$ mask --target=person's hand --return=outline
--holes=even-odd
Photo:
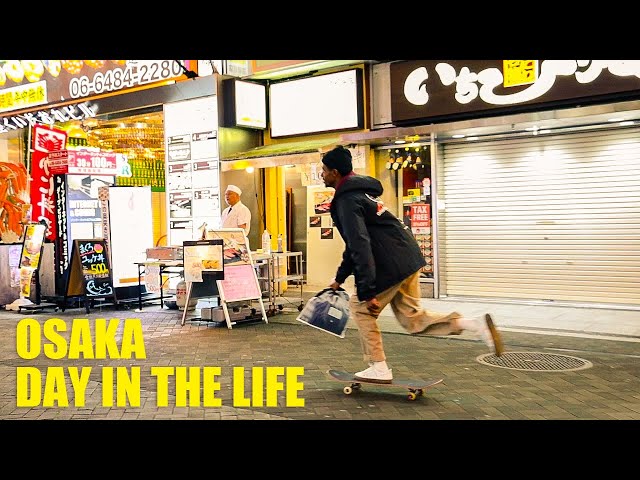
[[[380,313],[381,309],[381,305],[375,296],[371,299],[367,300],[367,307],[368,311],[372,314],[376,314]]]
[[[334,280],[329,286],[331,289],[336,290],[340,288],[341,284]]]

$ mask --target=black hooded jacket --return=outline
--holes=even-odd
[[[369,300],[379,293],[400,282],[427,264],[416,241],[409,228],[386,208],[379,197],[383,191],[382,183],[373,177],[354,174],[346,177],[338,186],[330,207],[331,216],[346,245],[342,260],[335,277],[337,282],[343,283],[349,275],[354,274],[359,301]]]

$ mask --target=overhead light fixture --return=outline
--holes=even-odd
[[[395,140],[394,143],[397,144],[403,144],[407,142],[404,140]]]
[[[634,125],[634,121],[623,121],[618,124],[621,126],[627,126]]]
[[[463,138],[467,135],[463,134],[455,134],[451,136],[453,137],[451,138]]]
[[[247,166],[249,167],[245,167],[247,168],[245,169],[247,173],[253,173],[254,171],[254,167],[252,166]]]

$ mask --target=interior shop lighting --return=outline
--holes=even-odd
[[[254,167],[252,166],[247,166],[249,167],[245,167],[247,168],[245,169],[247,173],[253,173],[254,171]]]
[[[395,158],[392,151],[390,149],[389,154],[389,158],[385,165],[386,170],[390,170],[391,169],[394,162],[395,162]]]

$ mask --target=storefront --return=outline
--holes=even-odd
[[[221,172],[255,179],[265,187],[263,219],[259,234],[267,228],[272,238],[271,247],[275,250],[277,237],[282,235],[287,250],[301,252],[306,285],[312,288],[323,288],[334,275],[344,249],[344,243],[331,221],[327,206],[334,190],[325,187],[320,174],[322,154],[340,143],[340,133],[347,131],[363,131],[368,121],[366,93],[368,70],[362,65],[351,65],[315,72],[288,79],[284,77],[269,82],[269,126],[264,133],[264,145],[245,151],[239,151],[221,158]],[[354,170],[358,173],[368,173],[370,168],[368,145],[351,148],[354,161]]]
[[[377,66],[379,76],[387,75],[389,89],[372,89],[379,114],[373,121],[382,127],[365,134],[342,134],[342,141],[371,145],[376,153],[376,168],[383,176],[386,162],[393,161],[389,153],[423,143],[429,147],[434,279],[434,297],[507,299],[512,301],[587,304],[614,304],[632,308],[640,304],[640,187],[640,86],[638,62],[558,61],[408,61]],[[407,203],[407,193],[416,186],[404,175],[398,175],[397,197],[398,213]],[[388,184],[394,185],[393,173]]]
[[[101,238],[106,233],[121,236],[119,240],[114,237],[112,247],[121,267],[116,286],[124,287],[137,285],[137,271],[129,254],[144,258],[145,247],[183,242],[176,232],[171,240],[173,221],[180,227],[189,222],[187,235],[191,240],[198,232],[199,223],[206,216],[212,224],[219,216],[219,157],[227,150],[246,149],[260,143],[258,134],[223,128],[223,109],[217,105],[222,75],[185,79],[182,69],[175,68],[167,81],[154,84],[152,88],[125,91],[118,94],[86,97],[72,91],[71,85],[82,85],[81,72],[76,70],[59,73],[58,79],[68,85],[67,102],[61,106],[42,101],[43,106],[15,111],[7,107],[7,113],[1,119],[0,145],[11,163],[26,165],[31,169],[28,145],[33,142],[33,125],[44,125],[58,141],[51,142],[50,150],[64,151],[65,175],[57,175],[65,181],[58,187],[51,172],[47,172],[46,194],[51,198],[40,205],[32,200],[31,221],[43,220],[45,212],[52,215],[49,224],[61,228],[60,236],[54,235],[45,250],[40,278],[44,296],[60,295],[70,255],[70,243],[74,237]],[[142,228],[132,215],[118,215],[119,220],[128,219],[134,224],[120,228],[120,233],[100,231],[105,223],[98,192],[100,186],[122,186],[117,192],[145,190],[143,200],[129,196],[118,213],[134,205],[144,206],[144,232],[133,233],[132,228]],[[19,290],[15,276],[3,268],[3,303],[15,298]],[[195,187],[191,180],[184,185],[174,172],[186,162],[191,168],[197,161],[200,169]],[[97,78],[103,79],[115,69],[102,64],[81,66],[86,70],[91,69],[94,87]],[[0,91],[0,95],[8,95],[18,89],[38,89],[24,78],[22,84]],[[185,205],[186,196],[191,209],[187,218],[176,207]],[[14,251],[2,254],[0,261],[14,262]],[[183,162],[178,158],[187,146],[190,156]],[[148,244],[132,247],[131,241],[142,239]],[[18,240],[8,237],[3,246],[10,247]],[[42,78],[45,86],[56,85],[52,78]],[[140,85],[143,71],[146,65],[137,65]],[[169,145],[170,161],[165,161],[165,145]],[[63,198],[64,204],[53,208],[58,198]],[[55,218],[62,210],[65,218]],[[170,218],[174,210],[180,218]]]

